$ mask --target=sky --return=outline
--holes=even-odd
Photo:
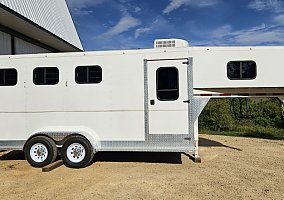
[[[178,38],[187,40],[191,46],[221,46],[284,45],[284,0],[67,0],[68,5],[80,38],[85,50],[101,50],[153,48],[155,39],[172,38]]]

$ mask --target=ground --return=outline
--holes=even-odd
[[[85,169],[70,169],[62,166],[50,172],[43,173],[40,169],[30,167],[20,152],[0,152],[0,200],[13,199],[102,199],[215,199],[284,199],[284,141],[276,141],[260,139],[239,138],[222,136],[200,135],[200,154],[202,158],[202,164],[193,163],[186,154],[166,153],[97,153],[94,163]]]

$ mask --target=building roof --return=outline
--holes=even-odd
[[[46,1],[30,0],[0,0],[0,24],[8,28],[25,35],[31,38],[49,46],[60,51],[83,51],[83,48],[65,0],[50,0]]]

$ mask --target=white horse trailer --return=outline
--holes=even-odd
[[[198,117],[208,101],[211,97],[238,96],[273,96],[282,98],[284,91],[284,81],[282,74],[284,63],[284,47],[186,47],[186,43],[180,43],[184,47],[177,48],[178,40],[156,41],[156,49],[95,52],[67,53],[27,55],[0,56],[0,150],[18,149],[23,150],[28,161],[33,167],[42,167],[53,162],[60,150],[64,162],[66,166],[78,168],[87,166],[92,160],[94,153],[101,151],[132,151],[191,152],[198,161]]]

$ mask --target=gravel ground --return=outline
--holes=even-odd
[[[284,199],[284,141],[279,141],[206,135],[200,135],[200,154],[202,158],[202,164],[196,164],[191,161],[186,154],[168,153],[116,153],[106,152],[96,154],[94,163],[87,168],[76,170],[62,166],[48,173],[42,173],[40,169],[31,168],[25,160],[22,153],[17,151],[9,152],[0,152],[0,200],[13,199],[69,199],[172,199],[258,199]]]

